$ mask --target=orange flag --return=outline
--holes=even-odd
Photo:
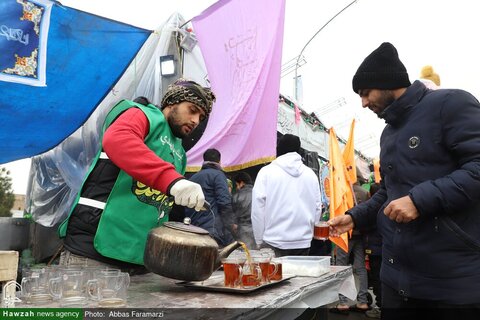
[[[330,128],[329,149],[329,173],[330,177],[329,181],[330,187],[330,197],[329,195],[330,203],[330,219],[344,214],[348,209],[353,207],[353,194],[350,186],[347,180],[347,175],[345,165],[343,158],[334,129]],[[348,253],[348,236],[346,232],[339,237],[330,237],[330,240],[343,250]]]
[[[351,124],[349,136],[348,140],[343,151],[343,157],[345,164],[347,172],[347,176],[348,182],[352,185],[357,181],[357,177],[355,160],[354,155],[354,133],[355,119],[353,119]]]
[[[375,182],[378,183],[379,183],[381,179],[380,172],[380,167],[379,160],[380,159],[376,158],[373,160],[374,170],[374,174]]]

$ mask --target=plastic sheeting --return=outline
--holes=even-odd
[[[84,124],[56,147],[47,152],[32,158],[26,201],[26,211],[32,214],[34,220],[45,226],[52,226],[62,221],[67,217],[77,193],[80,188],[86,173],[99,147],[99,134],[105,117],[108,112],[120,99],[133,99],[139,96],[145,96],[155,104],[160,105],[162,93],[162,79],[160,73],[159,57],[166,54],[170,44],[172,32],[177,31],[185,20],[177,13],[171,16],[169,20],[156,30],[147,40],[125,72]],[[189,63],[195,70],[205,70],[198,56],[199,52],[194,49],[191,53],[185,53],[185,63]],[[193,79],[204,83],[205,79]],[[191,54],[198,57],[192,59]]]

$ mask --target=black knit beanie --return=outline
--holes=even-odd
[[[352,83],[354,92],[358,94],[360,89],[383,89],[385,90],[403,88],[411,85],[406,68],[399,59],[397,50],[391,43],[385,42],[364,59],[353,78]]]
[[[291,152],[297,152],[297,154],[300,150],[301,145],[299,137],[291,134],[285,134],[279,139],[277,147],[277,157],[285,154]]]

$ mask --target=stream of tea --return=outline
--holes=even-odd
[[[245,262],[248,266],[249,273],[245,274],[246,273],[243,274],[241,279],[242,287],[247,288],[252,287],[256,287],[260,286],[261,276],[261,274],[255,273],[255,267],[252,260],[250,252],[245,243],[241,242],[239,242],[244,250],[245,252],[246,258],[246,262]],[[257,271],[260,272],[260,270]]]
[[[252,265],[252,261],[249,249],[247,248],[246,244],[240,241],[239,242],[244,250],[246,255],[248,265],[250,266]]]

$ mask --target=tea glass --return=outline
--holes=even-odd
[[[84,278],[85,276],[83,271],[69,270],[63,270],[61,275],[59,277],[50,279],[49,282],[49,291],[53,298],[59,300],[61,307],[70,307],[83,306],[87,304],[87,298],[86,293],[84,289]]]
[[[314,230],[314,234],[313,238],[319,240],[328,240],[329,236],[329,225],[327,221],[319,221],[315,223]]]
[[[277,272],[278,267],[276,263],[277,262],[272,262],[271,254],[267,252],[263,252],[259,251],[261,252],[255,253],[252,257],[252,262],[257,263],[261,270],[262,278],[262,284],[265,284],[270,282],[271,278],[271,276]]]
[[[271,264],[269,266],[269,270],[268,272],[270,281],[277,281],[282,280],[283,275],[282,274],[282,259],[280,258],[274,258],[271,260]],[[276,266],[276,270],[275,268]]]
[[[224,283],[225,287],[239,287],[241,282],[243,272],[242,267],[246,259],[239,256],[235,256],[233,257],[228,257],[221,260],[223,266],[224,274]]]
[[[245,262],[245,263],[242,269],[243,269],[242,278],[242,288],[248,289],[251,288],[259,287],[261,285],[262,281],[262,274],[261,269],[258,263],[259,262],[250,262],[252,263]]]
[[[262,248],[258,251],[263,255],[263,254],[267,254],[271,257],[269,258],[275,258],[275,251],[271,248]]]
[[[31,269],[23,273],[26,275],[22,278],[21,285],[21,295],[26,303],[37,304],[42,304],[50,302],[52,299],[48,289],[48,274],[43,267],[42,269]]]
[[[128,273],[120,272],[117,270],[98,270],[94,272],[94,279],[87,281],[87,293],[92,300],[98,301],[98,306],[111,308],[118,307],[126,307],[127,291],[130,283],[130,279]]]

